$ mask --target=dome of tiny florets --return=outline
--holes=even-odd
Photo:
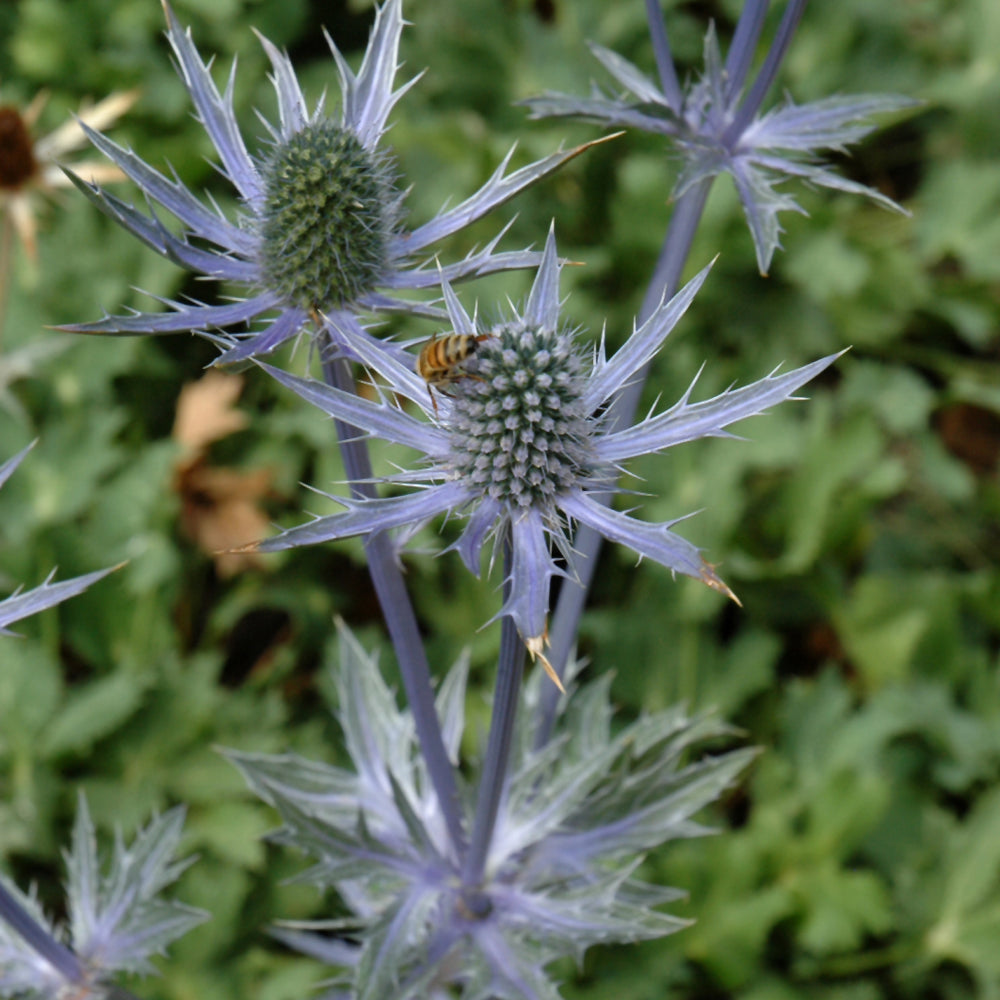
[[[585,376],[583,363],[571,333],[511,325],[496,327],[478,346],[467,378],[459,379],[453,387],[455,399],[448,425],[452,433],[451,464],[458,477],[481,490],[485,495],[516,508],[550,504],[561,494],[591,478],[594,464],[591,443],[593,420],[585,413],[581,400]]]
[[[367,150],[352,132],[328,120],[313,122],[277,146],[262,167],[266,198],[260,229],[262,240],[261,262],[265,282],[291,305],[308,310],[331,311],[352,302],[376,286],[388,270],[388,250],[396,222],[399,198],[384,158]]]

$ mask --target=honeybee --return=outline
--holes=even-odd
[[[490,338],[490,334],[479,335],[451,333],[440,337],[435,334],[422,348],[416,362],[417,373],[426,381],[434,410],[437,414],[437,406],[433,390],[444,391],[442,387],[458,381],[463,378],[479,378],[474,374],[464,370],[463,365],[475,356],[480,343]]]

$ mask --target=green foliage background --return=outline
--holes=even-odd
[[[801,194],[809,217],[786,216],[785,250],[761,279],[730,182],[716,185],[690,268],[722,255],[703,293],[658,360],[648,399],[675,400],[705,361],[701,397],[851,345],[852,351],[799,402],[739,427],[748,440],[700,442],[639,465],[642,516],[661,520],[701,509],[685,527],[744,601],[740,610],[702,586],[608,549],[580,640],[592,672],[613,671],[622,717],[682,700],[696,710],[713,705],[763,751],[741,788],[714,816],[722,835],[675,846],[647,862],[649,876],[689,890],[691,929],[654,945],[593,951],[582,970],[564,969],[569,997],[869,1000],[1000,996],[1000,528],[1000,117],[1000,7],[991,0],[923,0],[903,5],[849,0],[808,8],[780,82],[798,101],[867,90],[908,94],[926,102],[841,159],[842,171],[906,204],[910,219],[828,192]],[[60,853],[81,788],[103,830],[128,830],[176,802],[188,803],[187,846],[201,857],[178,886],[180,899],[210,909],[215,919],[173,948],[162,979],[135,986],[149,1000],[306,997],[322,970],[281,950],[263,931],[270,919],[328,915],[330,903],[287,879],[301,864],[260,842],[275,820],[212,748],[299,752],[331,760],[339,753],[324,671],[337,613],[371,646],[385,645],[358,544],[290,553],[226,581],[180,532],[171,429],[177,393],[214,355],[201,341],[78,339],[45,328],[149,304],[133,287],[163,296],[206,291],[135,244],[72,193],[44,208],[38,267],[16,252],[8,284],[0,359],[0,459],[37,437],[39,444],[0,496],[0,585],[37,585],[54,565],[62,578],[129,559],[127,567],[65,606],[28,622],[0,656],[0,852],[6,869],[60,912]],[[602,73],[583,43],[592,38],[653,70],[640,0],[408,0],[403,73],[428,72],[395,113],[391,133],[415,222],[476,188],[515,140],[521,163],[597,134],[586,124],[530,122],[512,102],[547,89],[583,94]],[[0,100],[23,105],[42,87],[52,92],[41,128],[54,127],[85,98],[140,85],[144,96],[113,135],[235,211],[169,59],[155,0],[23,0],[0,5]],[[670,163],[656,138],[633,134],[589,152],[448,248],[453,258],[517,213],[506,247],[540,242],[554,217],[562,253],[587,265],[564,272],[568,316],[597,336],[605,320],[612,346],[628,333],[669,216]],[[223,74],[238,53],[237,106],[248,135],[262,134],[253,109],[275,110],[253,26],[292,53],[310,96],[337,88],[321,25],[352,53],[363,49],[372,12],[367,5],[286,0],[176,0],[177,15]],[[218,463],[274,471],[273,519],[287,524],[322,506],[299,482],[325,487],[341,478],[331,425],[252,372],[240,404],[253,420],[212,452]],[[484,725],[498,630],[478,630],[496,607],[495,581],[472,582],[454,557],[413,556],[407,564],[432,656],[442,669],[471,644],[482,697],[469,709]],[[671,4],[668,25],[683,71],[696,68],[708,19],[728,39],[740,2]],[[505,295],[523,296],[529,278],[509,275],[463,290],[488,315]],[[413,338],[432,332],[415,324],[388,331]],[[300,371],[308,362],[305,346],[285,360]]]

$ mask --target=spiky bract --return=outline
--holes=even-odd
[[[286,531],[260,545],[261,550],[275,550],[401,527],[408,533],[440,514],[468,516],[455,547],[470,571],[479,574],[483,546],[491,537],[510,547],[508,596],[500,613],[513,618],[521,635],[536,652],[546,631],[550,580],[564,571],[557,557],[569,554],[573,527],[582,524],[672,569],[700,580],[729,597],[734,596],[696,547],[671,530],[676,522],[649,524],[607,507],[602,497],[614,487],[622,462],[700,437],[725,435],[725,427],[783,400],[834,360],[834,355],[783,375],[772,375],[699,404],[688,401],[694,384],[672,408],[627,427],[609,426],[604,417],[609,403],[653,358],[707,276],[708,267],[640,326],[610,360],[604,356],[603,344],[590,365],[581,361],[575,335],[561,322],[558,288],[560,265],[551,231],[534,284],[523,310],[492,326],[482,326],[467,313],[446,282],[445,300],[454,333],[483,339],[466,376],[458,379],[438,405],[413,367],[366,345],[358,345],[362,360],[385,380],[394,394],[412,400],[430,423],[396,407],[390,400],[371,401],[269,368],[274,377],[349,426],[424,452],[430,467],[386,478],[420,488],[406,495],[375,499],[338,498],[349,510]]]

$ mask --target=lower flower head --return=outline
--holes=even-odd
[[[677,890],[647,885],[634,876],[643,853],[668,841],[707,832],[692,816],[729,787],[755,754],[748,749],[690,761],[694,744],[728,734],[725,726],[707,717],[688,719],[675,708],[614,727],[606,683],[581,692],[588,710],[558,713],[556,739],[537,747],[525,721],[513,737],[511,762],[484,873],[472,883],[463,872],[463,856],[447,843],[443,813],[428,781],[411,711],[399,708],[376,663],[347,630],[341,628],[339,667],[333,678],[350,767],[333,767],[291,755],[227,753],[255,793],[279,811],[283,826],[274,839],[305,852],[313,863],[304,877],[339,892],[350,919],[337,922],[337,937],[322,937],[297,930],[278,930],[279,939],[335,966],[345,993],[360,1000],[445,1000],[507,1000],[558,996],[546,968],[557,958],[580,956],[591,944],[650,939],[677,931],[687,923],[663,910],[663,904],[682,898]],[[446,729],[449,756],[460,759],[469,664],[463,659],[440,685],[435,707],[440,718],[454,721]],[[537,679],[525,683],[520,721],[536,719],[542,688]],[[483,774],[489,763],[463,760],[469,774]]]

